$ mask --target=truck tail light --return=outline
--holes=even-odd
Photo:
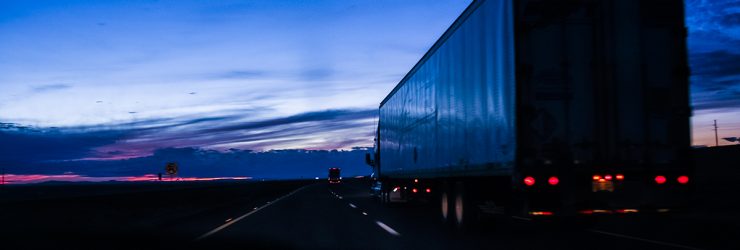
[[[658,184],[664,184],[666,181],[666,177],[661,175],[659,175],[655,177],[654,181]]]
[[[601,177],[600,175],[593,175],[592,179],[596,181],[597,181],[602,178]]]
[[[524,180],[525,185],[529,186],[533,186],[535,183],[535,178],[531,177],[532,176],[527,176]]]
[[[557,185],[559,183],[559,179],[555,176],[551,176],[548,180],[548,183],[553,186]]]
[[[604,178],[606,180],[612,180],[612,175],[605,175]]]
[[[687,184],[689,181],[689,177],[684,175],[677,177],[677,181],[681,184]]]
[[[622,174],[617,174],[615,177],[616,179],[622,181],[620,180],[624,180],[624,175]]]

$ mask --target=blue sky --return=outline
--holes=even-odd
[[[740,137],[740,2],[728,0],[686,0],[686,24],[689,30],[688,43],[692,76],[691,78],[693,115],[692,120],[694,145],[714,145],[713,120],[718,119],[720,137]],[[733,144],[720,139],[720,144]]]
[[[458,1],[209,1],[33,1],[2,2],[0,10],[0,118],[2,122],[69,134],[114,133],[106,145],[94,145],[88,158],[107,157],[109,151],[123,151],[124,156],[146,155],[158,148],[191,146],[217,149],[244,148],[259,150],[290,148],[328,149],[371,145],[375,114],[371,111],[469,3]],[[259,124],[241,129],[242,124]]]
[[[469,0],[430,1],[426,0],[256,1],[15,1],[1,0],[0,5],[0,134],[5,153],[0,153],[0,161],[13,162],[15,158],[33,158],[35,163],[74,160],[111,160],[152,155],[158,149],[190,147],[221,151],[232,148],[259,150],[282,149],[347,149],[358,146],[371,146],[378,103],[427,50],[468,4]],[[719,0],[687,0],[686,5],[692,80],[694,145],[713,144],[712,119],[719,119],[721,136],[740,136],[740,2]]]

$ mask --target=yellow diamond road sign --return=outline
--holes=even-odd
[[[170,175],[174,175],[177,174],[178,170],[178,166],[176,162],[169,162],[171,163],[167,163],[166,168],[166,173]]]

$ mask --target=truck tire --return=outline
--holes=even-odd
[[[447,223],[451,221],[450,214],[451,216],[450,210],[451,212],[450,206],[451,208],[451,193],[448,185],[445,183],[443,186],[442,191],[440,195],[440,201],[439,206],[440,204],[440,210],[441,220],[443,223]]]
[[[475,206],[473,206],[471,192],[470,194],[466,193],[464,182],[459,181],[454,184],[454,199],[452,202],[452,218],[457,229],[463,229],[473,224],[474,224],[475,215],[477,215],[477,212]]]

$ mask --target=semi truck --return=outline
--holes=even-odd
[[[476,219],[481,213],[533,218],[550,216],[571,218],[615,214],[668,212],[687,207],[691,202],[693,167],[690,146],[689,72],[686,48],[687,29],[684,24],[684,4],[677,0],[474,0],[380,103],[374,150],[366,156],[366,162],[373,167],[373,193],[384,203],[406,202],[420,198],[435,202],[442,220],[461,226]]]
[[[341,183],[341,177],[340,173],[341,169],[340,168],[332,167],[333,168],[329,168],[328,178],[328,182],[332,184],[335,183]]]

